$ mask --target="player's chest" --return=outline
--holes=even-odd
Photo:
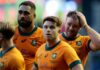
[[[37,60],[40,67],[42,67],[53,68],[51,67],[55,68],[61,64],[62,64],[63,60],[63,54],[60,52],[42,52],[44,53],[40,53],[38,56],[38,59]]]
[[[68,42],[71,46],[72,47],[74,48],[76,52],[81,52],[82,49],[83,51],[84,43],[84,42],[80,40],[76,40],[78,41],[68,41]]]
[[[16,39],[16,44],[23,45],[27,45],[25,44],[30,45],[36,46],[38,44],[39,40],[40,37],[35,36],[37,37],[32,36],[34,37],[22,36],[18,36]]]
[[[39,37],[35,36],[37,37],[27,37],[19,36],[18,38],[17,36],[16,43],[15,44],[18,49],[24,54],[30,55],[29,54],[33,56],[35,56],[33,54],[35,53],[38,48],[38,46],[39,48],[41,43],[42,43],[39,39]]]

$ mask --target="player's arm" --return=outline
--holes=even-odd
[[[90,37],[91,41],[89,45],[91,50],[95,51],[96,50],[100,50],[100,34],[97,32],[92,28],[88,25],[85,17],[81,12],[78,12],[78,15],[80,18],[81,23],[84,28],[87,32]]]
[[[79,58],[77,54],[74,49],[70,46],[69,45],[69,49],[67,46],[67,50],[65,47],[64,55],[64,59],[70,68],[72,70],[84,70],[83,67],[83,66],[80,59]]]
[[[89,26],[84,26],[84,28],[85,28],[87,32],[90,37],[91,41],[89,45],[91,50],[96,51],[96,50],[100,50],[100,34],[94,30]]]
[[[71,69],[74,70],[84,70],[82,64],[78,64],[76,65]]]

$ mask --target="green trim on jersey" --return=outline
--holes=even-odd
[[[25,33],[22,32],[20,27],[18,27],[19,33],[23,36],[27,36],[31,35],[37,30],[37,26],[35,26],[35,28],[31,31],[33,32]]]
[[[4,51],[5,52],[0,51],[0,57],[2,57],[8,52],[16,46],[13,46],[11,47]]]
[[[61,40],[57,42],[54,46],[50,47],[49,47],[46,43],[45,48],[47,51],[51,50],[57,46],[61,41]]]
[[[79,60],[75,60],[77,61],[72,62],[69,66],[71,69],[78,64],[81,64],[81,61]]]
[[[77,37],[76,37],[72,39],[73,38],[68,38],[64,33],[63,31],[62,36],[62,38],[63,36],[66,40],[71,41],[75,40]]]
[[[91,40],[89,40],[87,46],[89,50],[92,50],[90,47]]]

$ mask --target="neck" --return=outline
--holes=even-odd
[[[26,33],[32,32],[35,26],[33,22],[28,28],[22,28],[21,26],[21,30]]]
[[[58,36],[55,40],[51,40],[47,41],[48,46],[51,47],[55,45],[58,41],[60,41],[59,37]]]
[[[78,34],[74,36],[68,36],[66,32],[64,32],[65,36],[69,39],[73,40],[74,39],[78,36]]]
[[[13,46],[14,46],[13,41],[11,40],[7,40],[2,43],[2,47],[3,51],[4,51]]]

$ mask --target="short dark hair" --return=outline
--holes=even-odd
[[[0,21],[0,34],[1,32],[6,40],[10,40],[13,36],[15,32],[15,30],[13,26],[8,22],[4,22]]]
[[[69,11],[67,15],[68,16],[78,15],[77,14],[77,12],[75,11]]]
[[[22,5],[30,6],[33,10],[36,10],[36,7],[34,3],[30,1],[26,1],[22,2],[19,6],[20,7]]]
[[[79,22],[80,27],[81,26],[80,22],[80,18],[77,13],[77,11],[70,11],[69,13],[68,11],[67,17],[72,17],[73,19],[77,19]]]
[[[45,18],[44,17],[43,23],[43,25],[45,21],[48,21],[55,22],[58,27],[61,27],[62,21],[57,17],[53,16],[49,16]]]

